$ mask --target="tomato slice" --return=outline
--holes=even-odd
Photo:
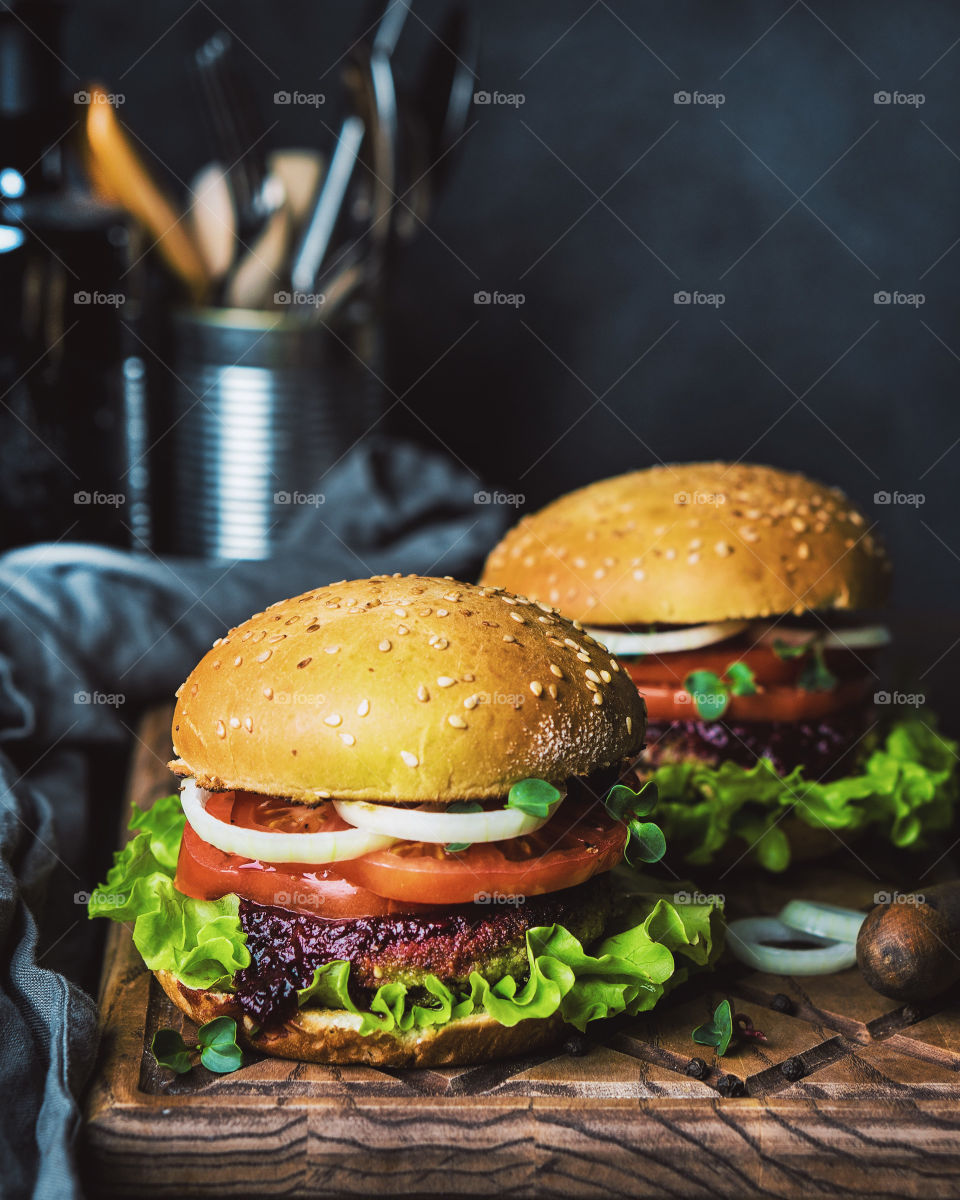
[[[769,645],[755,645],[742,637],[723,644],[694,650],[631,658],[621,656],[620,661],[637,684],[682,684],[691,672],[703,670],[722,676],[731,663],[742,662],[752,671],[758,684],[795,684],[805,664],[802,659],[782,659]],[[825,663],[836,676],[844,678],[862,674],[864,661],[870,662],[871,652],[863,652],[858,655],[842,650],[826,650]]]
[[[796,687],[780,685],[762,685],[762,690],[751,696],[731,696],[722,719],[749,722],[792,721],[808,721],[820,719],[864,701],[874,685],[870,677],[843,681],[829,691],[811,692]],[[651,722],[678,720],[696,720],[699,716],[690,696],[679,683],[673,684],[638,682],[638,689],[646,700],[648,717]],[[632,668],[628,665],[627,669],[633,678]]]
[[[350,882],[332,870],[311,864],[272,864],[223,852],[206,842],[187,823],[182,839],[174,885],[185,895],[208,901],[232,893],[263,905],[280,907],[327,918],[348,918],[428,911],[429,905],[407,902],[400,904]],[[249,793],[220,793],[210,797],[206,808],[220,819],[250,828],[296,832],[320,832],[348,827],[335,812],[332,805],[324,804],[315,809]]]
[[[534,834],[505,841],[473,845],[463,852],[447,853],[441,845],[403,841],[383,850],[337,865],[344,877],[368,890],[404,903],[415,899],[435,904],[455,904],[496,901],[496,897],[534,896],[571,887],[612,868],[621,860],[626,839],[626,827],[610,818],[601,804],[581,805],[568,799],[549,822]]]

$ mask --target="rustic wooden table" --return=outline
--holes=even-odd
[[[183,1079],[157,1069],[147,1049],[157,1028],[187,1024],[143,967],[124,926],[112,928],[100,995],[104,1033],[101,1059],[86,1111],[87,1183],[93,1192],[118,1195],[458,1196],[791,1197],[951,1197],[960,1195],[960,1008],[953,1003],[907,1008],[869,990],[855,969],[825,978],[797,979],[758,974],[734,965],[693,981],[650,1016],[598,1027],[581,1056],[558,1053],[476,1067],[415,1071],[320,1067],[263,1058],[224,1078],[198,1068]],[[726,995],[769,1039],[732,1050],[721,1069],[743,1081],[741,1098],[722,1097],[710,1053],[690,1042],[690,1033]],[[130,800],[143,806],[172,787],[164,766],[170,738],[166,712],[147,718],[131,776]],[[880,884],[840,866],[804,872],[806,895],[865,908]],[[754,879],[745,906],[773,911],[798,885]],[[703,1081],[684,1073],[693,1053],[712,1064]],[[792,1002],[786,1014],[770,1007],[778,993]]]

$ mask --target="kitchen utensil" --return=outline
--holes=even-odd
[[[90,177],[94,185],[103,187],[107,197],[120,203],[155,239],[156,249],[172,271],[184,284],[195,299],[200,300],[207,292],[211,282],[203,258],[180,213],[158,184],[143,162],[118,120],[116,111],[102,88],[93,85],[90,90],[90,102],[87,108],[85,127],[86,151],[91,163]]]
[[[271,152],[267,159],[268,174],[279,178],[284,187],[293,227],[299,234],[308,219],[324,172],[324,157],[317,151],[310,149],[287,149]]]
[[[940,995],[960,979],[960,880],[928,887],[913,894],[892,894],[870,912],[861,928],[857,943],[857,961],[866,982],[883,995],[900,1000],[927,1000]]]
[[[369,156],[366,162],[370,200],[368,273],[372,283],[378,280],[391,253],[394,209],[397,197],[397,167],[399,131],[396,88],[390,58],[375,46],[370,52],[363,45],[357,48],[349,59],[344,76],[356,112],[362,117],[367,128]]]
[[[448,12],[426,61],[417,94],[417,102],[425,123],[429,160],[430,188],[434,194],[439,190],[450,171],[453,156],[448,153],[466,129],[477,81],[476,69],[478,46],[475,27],[465,6],[459,4]]]
[[[308,224],[295,255],[291,276],[293,289],[301,294],[317,291],[316,282],[322,265],[328,254],[335,229],[345,206],[347,194],[356,173],[359,156],[365,134],[365,124],[358,116],[349,116],[343,122],[330,163]]]
[[[272,213],[250,247],[240,258],[225,284],[224,301],[228,307],[260,309],[269,307],[274,296],[283,291],[285,280],[285,269],[292,231],[292,224],[289,208],[282,197],[282,185],[277,177],[270,177],[266,188],[275,187],[280,192],[281,203]]]
[[[225,277],[233,262],[236,250],[236,218],[231,190],[223,166],[218,163],[210,163],[197,174],[191,185],[191,201],[188,217],[193,236],[210,278],[217,284]]]
[[[405,167],[400,180],[400,190],[407,200],[397,210],[395,223],[398,238],[405,241],[413,237],[419,225],[427,220],[456,160],[453,150],[466,130],[477,80],[476,67],[478,49],[475,27],[466,8],[460,4],[449,11],[425,60],[417,85],[409,103],[400,105],[404,119]]]
[[[232,192],[236,214],[236,236],[241,245],[248,249],[278,207],[276,190],[268,187],[267,151],[266,138],[268,129],[238,66],[234,43],[229,34],[222,30],[208,40],[197,53],[195,58],[214,138],[217,159],[224,163]]]

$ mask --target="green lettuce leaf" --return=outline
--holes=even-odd
[[[951,826],[958,793],[956,743],[939,735],[924,718],[915,717],[896,721],[883,737],[866,747],[856,773],[823,784],[806,779],[802,766],[781,778],[766,758],[750,769],[727,761],[718,767],[692,762],[661,765],[650,777],[659,792],[657,819],[671,845],[682,848],[689,864],[706,864],[731,843],[750,847],[753,858],[769,870],[782,871],[791,861],[788,840],[778,822],[792,809],[792,815],[812,827],[859,833],[869,831],[884,834],[898,848],[920,846]]]
[[[437,1025],[477,1012],[485,1012],[508,1027],[526,1019],[547,1019],[559,1011],[566,1022],[583,1031],[590,1021],[623,1013],[632,1015],[651,1009],[668,990],[685,980],[692,969],[708,967],[720,952],[719,909],[711,904],[680,903],[658,895],[634,896],[618,920],[620,930],[607,936],[591,954],[561,925],[530,929],[526,936],[529,975],[522,986],[510,975],[492,985],[475,971],[470,977],[468,990],[458,994],[434,976],[427,976],[421,989],[409,989],[399,981],[381,985],[366,1007],[359,1007],[349,992],[349,963],[340,960],[317,968],[311,985],[299,993],[300,1004],[345,1010],[361,1017],[360,1033],[406,1031]]]
[[[173,882],[185,819],[177,795],[160,798],[149,810],[135,810],[129,828],[136,834],[116,856],[105,881],[92,892],[88,907],[90,917],[104,917],[123,922],[133,921],[133,940],[149,969],[167,969],[189,987],[230,989],[235,971],[250,964],[250,957],[238,918],[239,900],[234,894],[212,901],[198,901],[185,896],[176,889]]]

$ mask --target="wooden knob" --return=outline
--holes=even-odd
[[[897,1000],[925,1000],[940,995],[960,979],[960,882],[934,886],[919,893],[897,894],[873,908],[862,925],[857,942],[857,961],[866,982],[881,994]]]

